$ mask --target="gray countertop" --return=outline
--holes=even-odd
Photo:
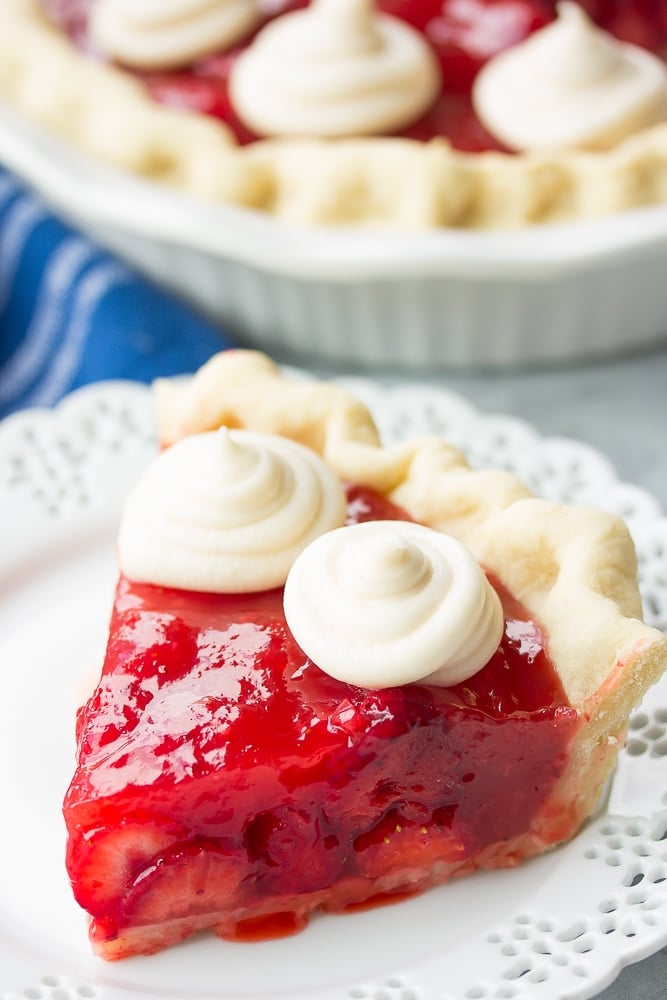
[[[667,511],[667,349],[649,354],[582,368],[522,373],[518,375],[451,376],[438,379],[440,384],[464,395],[485,412],[503,412],[526,419],[542,434],[573,437],[592,445],[602,451],[615,466],[621,478],[648,489]]]

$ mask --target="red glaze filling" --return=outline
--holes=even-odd
[[[139,584],[119,579],[101,682],[78,717],[78,766],[63,806],[68,832],[67,866],[77,900],[93,917],[91,936],[98,951],[107,957],[153,951],[207,925],[224,937],[251,940],[302,928],[312,907],[336,909],[398,897],[483,862],[477,856],[490,846],[526,833],[562,772],[578,722],[549,661],[540,629],[505,589],[496,584],[507,616],[503,643],[486,667],[468,681],[447,689],[416,685],[372,691],[337,682],[307,659],[286,629],[280,590],[248,595],[212,595]],[[348,489],[349,521],[407,517],[406,513],[368,489]],[[159,935],[141,929],[181,920],[187,923]]]
[[[443,93],[425,117],[404,131],[403,135],[424,141],[445,136],[458,150],[474,152],[504,149],[484,128],[476,117],[470,101],[470,93],[475,76],[484,64],[497,53],[520,42],[554,18],[556,0],[380,0],[380,8],[414,25],[430,43],[441,65],[444,83]],[[235,58],[245,46],[240,46],[231,52],[202,59],[185,71],[140,74],[156,101],[172,106],[183,107],[219,118],[231,127],[242,144],[257,138],[235,117],[228,94],[228,77]],[[620,39],[661,53],[667,46],[667,8],[654,0],[578,0],[599,24]],[[73,38],[82,49],[89,49],[86,27],[91,0],[41,0],[49,17]],[[308,0],[266,0],[267,18],[308,5]]]

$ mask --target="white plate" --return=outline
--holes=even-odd
[[[168,188],[135,179],[90,160],[50,134],[31,126],[0,105],[0,161],[36,187],[55,207],[98,240],[219,319],[232,324],[258,346],[338,363],[400,366],[404,369],[523,366],[605,356],[630,351],[667,339],[667,286],[664,276],[667,253],[667,205],[579,223],[530,228],[516,232],[435,231],[399,232],[289,227],[261,214],[222,205],[204,204]]]
[[[251,945],[231,944],[206,935],[157,956],[107,964],[90,956],[84,915],[72,901],[63,864],[64,830],[59,807],[74,764],[74,711],[94,684],[102,653],[115,575],[114,540],[122,497],[154,451],[150,392],[141,386],[109,383],[78,391],[55,412],[28,411],[0,424],[0,521],[4,530],[0,563],[0,798],[3,820],[0,860],[0,999],[40,1000],[210,998],[269,1000],[462,1000],[588,998],[613,979],[621,968],[667,945],[667,682],[656,687],[633,722],[633,736],[611,795],[615,814],[602,815],[569,845],[512,871],[479,874],[397,905],[365,913],[315,918],[304,933],[284,940]],[[353,389],[371,405],[387,438],[426,431],[443,432],[465,447],[476,464],[518,465],[534,487],[555,498],[598,502],[627,515],[639,548],[644,596],[651,621],[667,624],[667,523],[648,494],[618,482],[607,462],[593,450],[566,440],[541,441],[526,425],[507,418],[480,416],[455,396],[414,386],[387,391],[367,381],[352,380]]]

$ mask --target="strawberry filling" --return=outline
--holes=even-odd
[[[444,84],[443,93],[424,117],[403,132],[404,136],[424,141],[439,137],[447,138],[458,150],[473,152],[504,149],[486,130],[475,116],[470,97],[472,84],[481,67],[497,53],[522,41],[555,17],[556,0],[380,0],[380,9],[410,23],[422,33],[434,50],[442,68]],[[217,117],[231,127],[240,143],[245,144],[257,138],[235,116],[228,92],[229,73],[235,59],[242,49],[241,45],[233,51],[200,60],[184,71],[138,74],[157,102]],[[660,53],[667,45],[667,18],[662,5],[649,0],[578,0],[598,23],[618,38]],[[88,50],[87,29],[88,12],[92,0],[40,0],[49,18],[70,36],[81,49]],[[307,6],[307,0],[273,0],[267,7],[267,20],[287,11]]]
[[[540,811],[563,771],[580,720],[568,703],[548,656],[540,628],[499,583],[506,621],[503,643],[486,666],[469,680],[447,689],[416,685],[373,691],[334,681],[304,656],[286,627],[280,590],[248,595],[215,595],[170,589],[119,579],[101,682],[78,716],[78,765],[63,806],[68,832],[67,866],[77,901],[92,915],[91,936],[95,949],[107,959],[152,952],[207,926],[231,939],[251,939],[298,931],[315,908],[335,910],[397,898],[476,867],[515,864],[523,854],[496,848],[538,831]],[[407,517],[406,513],[369,489],[348,489],[349,521]]]

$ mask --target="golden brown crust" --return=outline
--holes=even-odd
[[[634,546],[623,521],[601,510],[555,504],[532,496],[519,480],[505,471],[473,471],[458,451],[437,437],[426,437],[383,449],[368,409],[337,385],[287,379],[264,354],[233,350],[213,357],[189,383],[158,382],[156,386],[160,432],[165,443],[224,424],[283,434],[313,448],[325,458],[342,479],[369,486],[387,495],[421,522],[459,537],[483,563],[523,604],[547,632],[550,655],[571,705],[579,711],[583,723],[572,747],[569,766],[531,833],[543,847],[573,833],[594,808],[624,739],[630,713],[667,666],[667,637],[641,622],[641,601],[637,585]]]
[[[667,123],[645,130],[606,153],[569,153],[511,156],[496,154],[467,155],[455,152],[439,139],[427,144],[398,139],[343,140],[338,142],[270,140],[239,149],[225,126],[199,115],[168,109],[153,102],[137,82],[122,72],[84,56],[46,22],[37,0],[3,0],[3,29],[0,33],[0,96],[26,114],[72,140],[89,153],[117,167],[181,189],[201,198],[254,208],[298,224],[387,225],[408,228],[458,227],[477,228],[508,228],[603,215],[637,206],[667,202]]]

